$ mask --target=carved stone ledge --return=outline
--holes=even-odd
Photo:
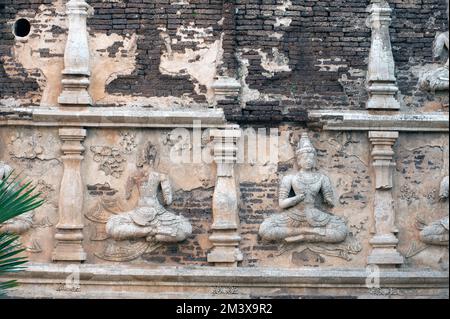
[[[339,111],[331,110],[329,111],[313,111],[309,112],[308,116],[311,122],[319,126],[324,130],[339,131],[387,131],[410,132],[449,132],[449,112],[433,113],[392,114],[375,114],[370,111]]]
[[[37,108],[33,110],[18,109],[14,109],[14,117],[11,109],[4,117],[0,112],[0,126],[27,126],[50,127],[80,127],[111,128],[177,128],[179,127],[192,128],[195,121],[200,121],[203,128],[222,128],[226,127],[226,120],[222,109],[212,109],[185,111],[160,111],[137,108],[132,109],[97,107],[90,107],[82,110],[68,109],[61,110],[60,108],[48,109],[43,109]],[[27,115],[23,119],[23,114]]]
[[[213,295],[214,289],[218,287],[235,287],[235,294],[226,297],[239,298],[303,296],[353,296],[363,298],[408,298],[420,296],[424,298],[448,298],[448,272],[413,269],[407,270],[385,270],[379,273],[381,289],[368,289],[367,284],[367,270],[363,268],[338,269],[306,268],[297,269],[275,268],[242,268],[196,267],[183,268],[175,267],[167,267],[150,269],[119,265],[79,265],[80,280],[79,291],[64,290],[64,284],[75,269],[63,265],[31,264],[27,265],[27,270],[13,275],[20,285],[9,293],[10,297],[55,298],[174,298],[223,298],[224,295]],[[387,295],[380,296],[379,291],[387,291]],[[181,284],[184,288],[181,293],[179,288]],[[4,280],[13,279],[9,277]]]

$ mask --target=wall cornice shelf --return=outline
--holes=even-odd
[[[86,127],[109,128],[174,128],[182,127],[189,128],[193,127],[195,121],[201,121],[201,126],[205,128],[210,127],[226,127],[226,122],[223,110],[219,109],[191,110],[187,111],[181,110],[167,110],[124,109],[98,108],[91,107],[84,110],[78,110],[42,109],[38,108],[34,109],[0,109],[0,126],[27,126],[50,127]]]
[[[376,114],[372,111],[351,111],[331,110],[329,111],[311,111],[308,115],[311,122],[318,122],[324,130],[337,131],[335,130],[354,131],[388,131],[411,132],[449,132],[449,112],[431,113],[414,113]]]

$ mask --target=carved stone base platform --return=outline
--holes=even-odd
[[[168,267],[154,269],[109,265],[65,265],[29,264],[28,271],[15,275],[21,285],[9,293],[10,297],[42,298],[188,298],[265,298],[269,297],[304,298],[328,297],[339,298],[449,298],[449,273],[427,270],[388,270],[380,272],[380,288],[368,288],[367,284],[368,280],[366,269],[321,269],[313,268],[291,269],[257,268],[230,268],[206,267],[172,268]],[[79,269],[79,287],[66,286],[66,282],[76,282],[76,269]]]

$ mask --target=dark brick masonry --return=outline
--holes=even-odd
[[[188,75],[170,76],[162,74],[159,70],[160,58],[165,46],[160,36],[160,27],[166,28],[167,32],[172,39],[181,39],[177,35],[177,29],[182,25],[186,26],[193,21],[197,27],[206,27],[211,26],[215,27],[212,36],[207,42],[213,42],[220,38],[220,31],[217,27],[217,23],[222,17],[222,0],[196,1],[190,1],[191,5],[182,5],[170,4],[175,1],[163,0],[133,0],[117,3],[106,3],[98,0],[89,2],[95,10],[95,16],[87,22],[93,32],[101,32],[125,34],[137,33],[139,37],[137,52],[137,67],[132,75],[119,77],[108,86],[107,91],[111,93],[136,94],[146,96],[180,96],[187,93],[199,103],[206,102],[205,97],[194,94],[194,86]],[[186,48],[195,49],[196,45],[195,41],[172,45],[172,50],[182,52]]]
[[[99,184],[91,185],[87,185],[87,189],[89,193],[89,195],[94,196],[114,196],[118,191],[112,188],[111,187],[109,183],[104,183],[106,184]]]
[[[433,42],[437,33],[448,30],[447,5],[446,0],[430,1],[410,1],[394,0],[389,2],[393,10],[392,18],[391,37],[396,68],[398,85],[408,107],[421,107],[426,102],[434,99],[433,95],[422,91],[418,89],[418,77],[411,72],[411,66],[428,64],[433,62],[432,52]]]
[[[275,102],[252,101],[241,108],[239,101],[229,100],[222,103],[229,120],[241,123],[295,121],[305,121],[305,109],[362,109],[366,103],[365,82],[365,73],[370,45],[370,31],[366,25],[368,0],[291,0],[292,5],[282,10],[283,0],[190,0],[188,5],[176,5],[174,0],[132,0],[115,2],[87,1],[95,10],[95,15],[87,21],[91,32],[119,33],[123,35],[135,33],[139,35],[137,61],[137,66],[132,75],[119,77],[108,85],[107,92],[149,96],[189,96],[199,103],[206,102],[204,96],[194,93],[194,85],[188,75],[168,76],[159,72],[160,57],[165,48],[158,28],[163,27],[171,38],[180,40],[178,28],[192,23],[197,27],[213,28],[205,42],[217,41],[223,32],[224,61],[219,67],[219,75],[237,76],[242,69],[242,62],[236,58],[236,52],[249,62],[246,82],[250,89],[258,90],[263,95],[279,95]],[[413,74],[412,67],[432,62],[432,43],[437,32],[447,30],[446,0],[413,0],[406,3],[401,0],[394,0],[389,3],[394,10],[391,31],[393,49],[397,67],[398,83],[406,105],[410,107],[420,107],[432,97],[417,89],[417,76]],[[17,12],[23,9],[36,10],[42,4],[51,4],[51,0],[0,0],[0,57],[10,56],[14,40],[10,25],[5,23],[15,19]],[[0,97],[21,97],[40,94],[38,84],[19,64],[15,67],[24,81],[8,78],[0,61]],[[275,72],[272,77],[265,77],[258,48],[273,59],[273,47],[290,60],[288,64],[292,72]],[[196,49],[196,41],[179,41],[172,46],[173,52],[182,52],[186,49]],[[277,18],[291,19],[291,23],[277,24]],[[112,55],[120,44],[118,43],[108,51]],[[65,31],[55,26],[51,32],[58,33]]]
[[[21,10],[37,10],[40,5],[45,4],[51,4],[52,0],[0,0],[0,98],[12,97],[16,98],[26,96],[40,96],[39,87],[35,79],[29,77],[28,72],[19,64],[14,64],[19,79],[8,77],[5,71],[3,57],[8,57],[12,56],[12,49],[14,44],[15,38],[12,32],[12,25],[7,23],[9,21],[15,19],[17,13]],[[34,20],[29,21],[33,24]]]

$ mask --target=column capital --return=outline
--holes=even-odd
[[[241,135],[241,131],[238,126],[231,126],[225,129],[215,129],[211,130],[210,135],[213,140],[214,144],[214,161],[218,164],[233,164],[237,162],[237,156],[238,150],[237,143]]]
[[[395,143],[395,140],[397,140],[399,136],[399,132],[397,131],[369,131],[369,139],[374,140],[372,141],[383,140],[393,140]]]
[[[395,154],[393,148],[399,136],[398,132],[370,131],[369,134],[369,139],[371,143],[373,148],[371,153],[373,162],[373,166],[375,171],[376,189],[391,189],[393,186],[393,167],[396,165],[392,161]]]
[[[62,128],[60,129],[59,130],[59,134],[60,138],[64,141],[69,140],[77,140],[82,141],[85,139],[86,135],[87,134],[85,129],[79,128]]]

